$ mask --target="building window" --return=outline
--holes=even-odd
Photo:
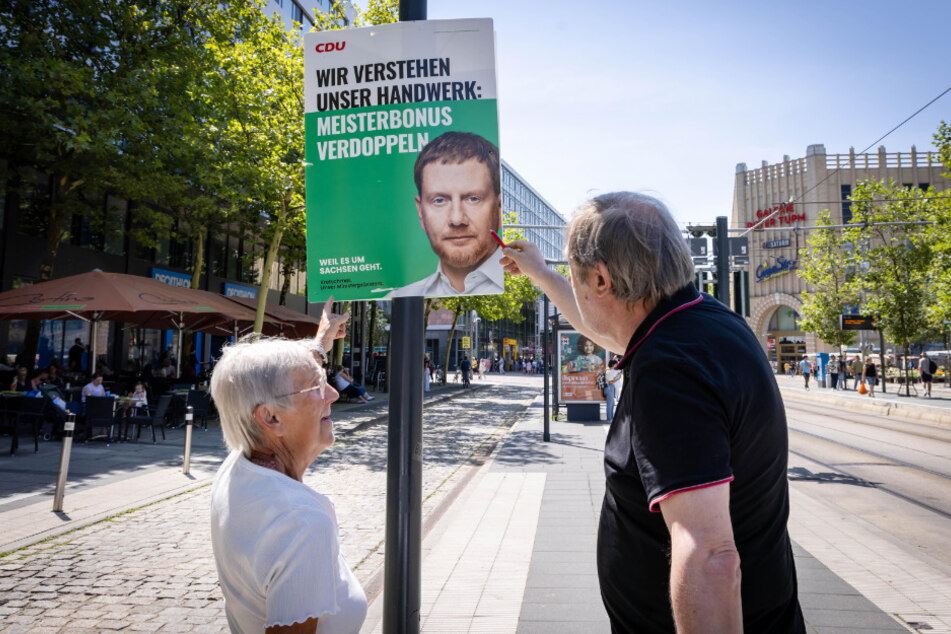
[[[23,181],[19,189],[19,217],[18,228],[20,232],[37,237],[43,237],[46,233],[49,223],[52,194],[50,178],[45,174],[31,170],[25,170]]]
[[[847,224],[851,221],[852,217],[851,206],[851,202],[847,200],[851,194],[851,185],[842,185],[841,188],[842,210],[842,223]]]
[[[108,195],[106,199],[106,215],[103,230],[104,239],[103,244],[104,253],[115,255],[125,255],[125,240],[128,211],[128,201]]]
[[[292,8],[292,17],[293,21],[303,24],[303,11],[300,6],[295,3]]]

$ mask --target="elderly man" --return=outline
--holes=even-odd
[[[420,225],[439,261],[436,271],[428,277],[390,293],[387,298],[414,296],[439,297],[443,296],[500,294],[504,292],[504,277],[499,261],[501,253],[490,231],[499,231],[501,224],[500,158],[496,146],[479,135],[461,132],[446,132],[427,144],[417,157],[414,169],[414,177],[418,193],[415,200]]]
[[[600,519],[597,558],[602,596],[615,632],[804,632],[791,545],[786,528],[789,506],[787,478],[787,430],[783,404],[767,359],[744,319],[693,286],[694,266],[680,230],[662,202],[633,192],[603,194],[580,207],[573,216],[566,249],[571,272],[570,282],[547,267],[538,248],[528,242],[514,241],[504,251],[502,263],[511,274],[527,274],[554,302],[575,328],[608,350],[626,350],[618,367],[623,373],[623,389],[605,447],[606,491]]]

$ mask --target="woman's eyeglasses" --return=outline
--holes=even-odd
[[[285,394],[279,395],[275,398],[282,399],[280,398],[291,397],[295,395],[309,392],[317,390],[320,394],[321,399],[325,399],[326,376],[322,376],[319,380],[318,384],[300,390]]]

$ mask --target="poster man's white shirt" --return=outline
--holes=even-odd
[[[504,273],[500,261],[503,256],[502,249],[498,247],[495,252],[478,268],[467,275],[465,279],[465,287],[462,293],[453,288],[449,280],[442,271],[441,264],[437,269],[435,273],[421,280],[389,293],[386,298],[418,296],[429,297],[440,297],[464,295],[477,295],[500,294],[504,292],[504,282],[500,285],[498,280],[504,280]]]

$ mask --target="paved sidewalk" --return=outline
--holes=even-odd
[[[421,630],[427,632],[517,632],[526,634],[561,632],[607,632],[611,629],[600,597],[595,560],[596,532],[604,486],[602,451],[608,426],[606,422],[576,423],[551,421],[551,443],[542,442],[542,406],[540,396],[511,432],[488,466],[475,478],[442,519],[439,526],[423,541]],[[894,633],[909,632],[798,545],[794,545],[801,601],[809,632],[828,634],[851,632]],[[363,632],[382,632],[383,594],[371,606]]]
[[[33,453],[32,439],[21,438],[19,453],[9,456],[9,437],[0,438],[0,544],[0,553],[5,553],[94,523],[111,516],[211,484],[218,467],[227,454],[220,431],[212,420],[208,432],[194,427],[189,476],[182,473],[185,429],[165,429],[166,439],[162,440],[160,431],[156,445],[146,438],[147,430],[139,441],[108,444],[100,441],[73,444],[64,499],[64,512],[52,513],[52,506],[61,452],[61,442],[41,442],[39,452]],[[385,419],[388,414],[388,394],[374,394],[376,399],[366,404],[348,403],[334,406],[335,433],[341,439],[367,425]],[[434,385],[424,400],[426,405],[464,393],[459,385],[450,383],[444,387]]]

